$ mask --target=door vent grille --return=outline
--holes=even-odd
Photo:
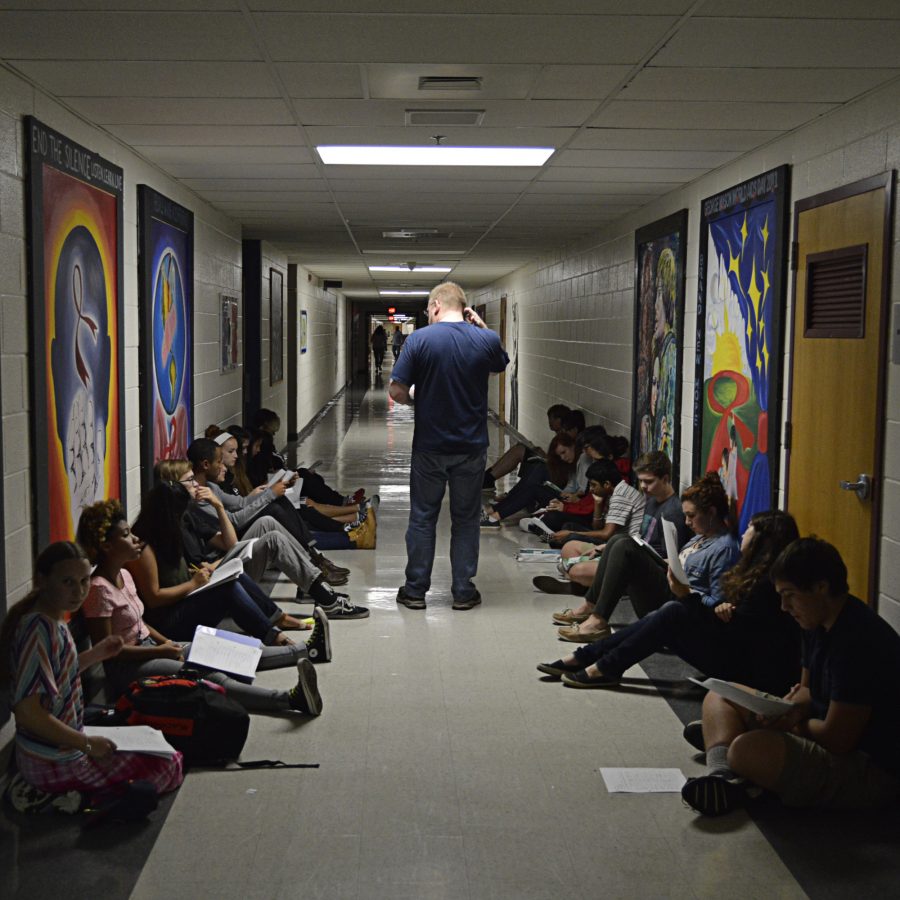
[[[807,256],[806,306],[804,338],[863,338],[865,330],[867,248],[865,244]]]

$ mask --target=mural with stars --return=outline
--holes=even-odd
[[[698,287],[697,349],[694,406],[694,475],[718,471],[743,534],[753,514],[774,507],[778,477],[783,313],[785,294],[787,250],[787,186],[789,166],[781,166],[705,200],[702,208]]]

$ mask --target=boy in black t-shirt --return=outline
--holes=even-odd
[[[804,631],[801,681],[783,698],[793,703],[792,709],[778,719],[763,719],[713,693],[706,695],[703,710],[703,733],[710,775],[688,780],[681,795],[695,809],[706,815],[721,815],[743,804],[748,782],[775,792],[787,806],[852,809],[887,805],[900,795],[900,637],[885,620],[848,592],[847,569],[834,546],[815,538],[795,540],[777,559],[770,574],[782,599],[782,609],[794,617]]]

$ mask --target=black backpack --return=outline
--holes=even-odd
[[[222,688],[204,680],[199,672],[183,671],[173,676],[150,676],[133,682],[116,702],[117,720],[119,724],[152,726],[162,731],[171,745],[183,753],[186,765],[214,765],[236,759],[241,753],[249,732],[249,714],[236,702],[226,697]]]

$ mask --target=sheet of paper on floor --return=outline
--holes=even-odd
[[[679,793],[687,780],[678,768],[601,768],[600,771],[609,793]]]

